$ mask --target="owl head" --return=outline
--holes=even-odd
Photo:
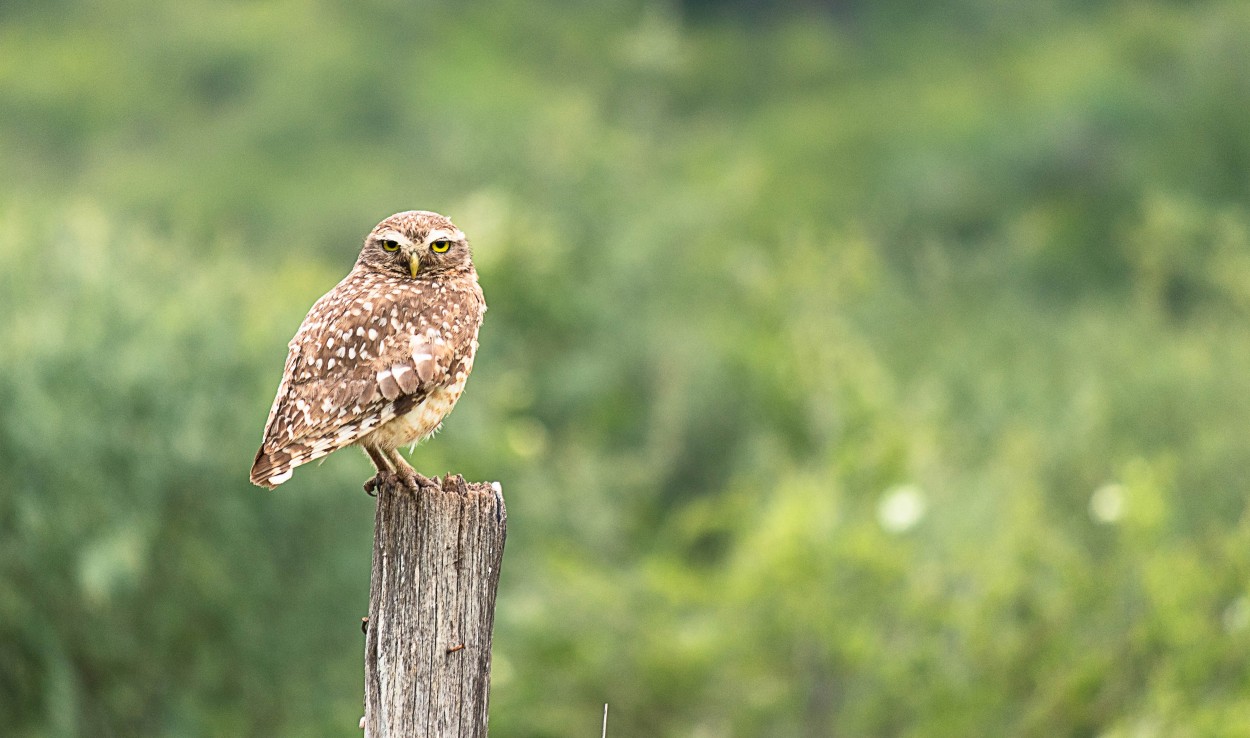
[[[413,279],[436,275],[447,271],[472,268],[469,245],[465,234],[443,215],[427,211],[405,211],[383,219],[367,236],[357,263],[364,267]]]

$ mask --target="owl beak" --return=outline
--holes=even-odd
[[[420,255],[414,252],[410,257],[410,273],[413,278],[415,278],[420,270],[421,266]]]

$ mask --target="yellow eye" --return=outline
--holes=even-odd
[[[399,242],[393,239],[381,239],[380,243],[384,251],[389,252],[394,252],[398,251],[400,246]]]
[[[445,253],[450,249],[451,243],[449,240],[441,239],[433,242],[430,247],[433,252],[438,253]]]

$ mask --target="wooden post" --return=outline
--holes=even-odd
[[[506,511],[498,484],[466,484],[463,477],[448,475],[441,481],[441,489],[412,489],[395,484],[378,488],[369,613],[366,631],[365,738],[482,738],[486,737],[494,608],[506,532]]]

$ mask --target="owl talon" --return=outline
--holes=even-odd
[[[377,490],[384,487],[393,485],[396,480],[396,476],[393,472],[385,471],[379,471],[376,475],[364,483],[363,487],[366,494],[372,497],[376,497]]]
[[[410,469],[400,473],[400,479],[404,485],[414,490],[427,489],[441,490],[441,484],[437,481],[429,478],[413,470]]]

